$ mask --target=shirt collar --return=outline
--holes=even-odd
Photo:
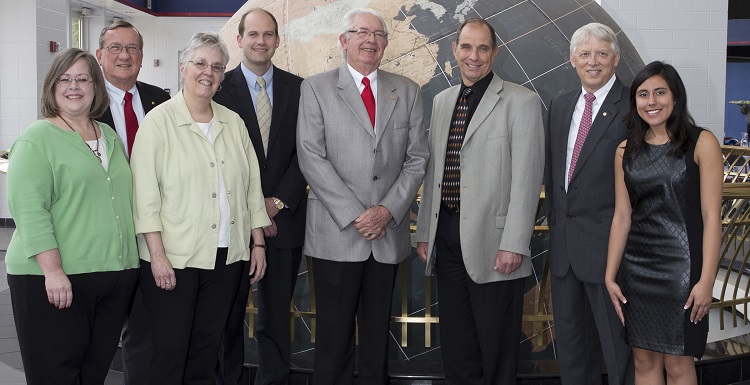
[[[105,86],[108,94],[110,98],[120,103],[124,103],[124,96],[126,91],[124,91],[115,86],[105,79]],[[135,96],[138,95],[136,84],[128,91]]]
[[[257,85],[257,80],[258,76],[245,66],[243,61],[241,63],[241,69],[244,76],[249,87],[256,89]],[[273,72],[274,66],[270,65],[268,70],[262,75],[266,82],[266,89],[270,88],[273,78]]]
[[[598,104],[602,103],[604,99],[611,89],[616,79],[616,75],[613,75],[605,85],[600,88],[593,93],[595,97],[594,103]],[[580,98],[583,98],[584,94],[588,93],[582,86],[582,93]]]
[[[353,78],[354,78],[355,84],[358,88],[362,84],[362,80],[365,76],[356,70],[349,64],[347,62],[347,66]],[[378,69],[366,76],[370,81],[372,88],[377,81],[378,75]]]

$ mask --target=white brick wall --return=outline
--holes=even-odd
[[[728,0],[598,0],[602,6],[620,26],[631,40],[646,64],[655,60],[662,60],[676,67],[686,86],[688,96],[689,110],[699,125],[709,129],[721,139],[724,135],[724,116],[725,106],[727,20]]]

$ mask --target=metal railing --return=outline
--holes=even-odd
[[[750,300],[750,267],[748,261],[750,254],[750,161],[750,148],[724,146],[722,149],[725,161],[724,203],[722,209],[723,232],[720,263],[717,279],[721,286],[720,294],[710,307],[728,310],[719,312],[720,329],[725,329],[727,315],[731,313],[732,327],[736,327],[740,318],[748,325],[748,304]],[[532,254],[543,260],[540,274],[528,286],[533,286],[526,293],[522,327],[535,349],[545,347],[553,338],[551,332],[544,332],[553,326],[553,315],[551,303],[549,266],[545,247],[548,230],[543,210],[544,194],[542,190],[539,202],[534,237],[539,241],[532,244]],[[421,324],[424,328],[424,348],[433,347],[432,324],[439,324],[439,317],[433,314],[431,308],[434,300],[433,277],[425,277],[418,281],[412,280],[412,257],[400,264],[400,278],[395,292],[400,293],[400,305],[391,317],[391,322],[400,325],[400,345],[405,348],[408,344],[409,324]],[[314,274],[310,257],[306,257],[307,279],[309,290],[309,300],[305,310],[293,300],[290,306],[290,317],[310,319],[311,342],[314,342],[316,321],[315,316]],[[249,315],[249,337],[254,337],[254,315],[259,314],[251,294],[246,310]],[[409,299],[415,285],[423,285],[423,300],[412,302],[411,309]],[[413,233],[415,229],[416,210],[420,201],[417,196],[411,215]],[[293,321],[290,331],[293,337],[295,325]]]

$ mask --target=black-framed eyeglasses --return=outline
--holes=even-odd
[[[208,68],[209,66],[211,67],[213,72],[222,73],[223,73],[226,67],[224,65],[216,64],[210,64],[206,61],[201,59],[193,61],[193,60],[189,61],[189,62],[194,64],[194,66],[200,70],[204,70]]]
[[[69,77],[59,77],[55,82],[64,86],[68,87],[75,82],[78,86],[82,86],[87,85],[93,82],[90,78],[86,77],[71,78]]]
[[[142,47],[135,45],[128,45],[124,46],[116,43],[113,43],[108,46],[104,47],[109,53],[116,54],[120,54],[124,48],[129,54],[134,55],[142,52]]]
[[[356,34],[359,38],[364,39],[368,38],[372,34],[376,40],[383,41],[387,39],[388,35],[386,32],[378,30],[374,31],[370,31],[369,29],[361,28],[357,30],[351,30],[347,31],[347,32]]]

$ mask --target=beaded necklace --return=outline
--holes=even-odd
[[[89,120],[94,130],[96,140],[96,144],[95,148],[92,148],[84,139],[84,142],[91,152],[96,156],[100,163],[102,163],[102,159],[101,158],[102,156],[100,151],[99,150],[99,138],[98,133],[95,126],[94,125],[92,120]],[[59,115],[59,116],[66,124],[72,131],[78,133],[62,116],[63,115]]]

